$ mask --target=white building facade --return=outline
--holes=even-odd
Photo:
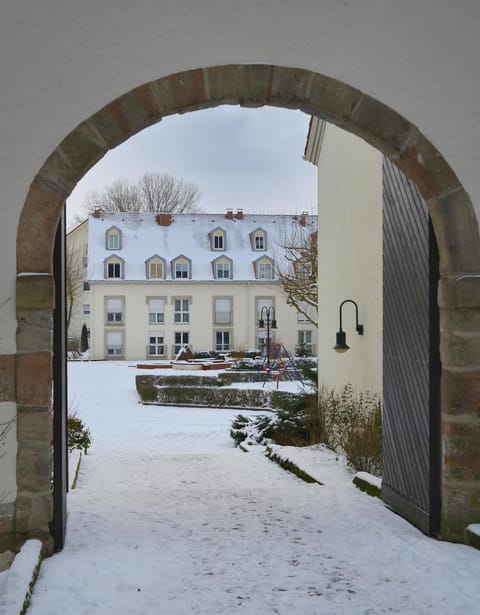
[[[276,216],[249,214],[228,210],[226,214],[114,214],[97,211],[88,217],[88,261],[85,265],[86,279],[85,289],[77,301],[77,313],[89,323],[90,359],[173,359],[184,346],[193,351],[244,352],[256,349],[265,353],[267,340],[266,315],[269,311],[269,336],[271,343],[279,345],[277,351],[294,355],[300,345],[308,354],[316,354],[316,328],[304,316],[288,305],[277,275],[277,266],[283,259],[282,238],[290,235],[299,225],[306,234],[317,231],[317,218],[306,214]],[[265,324],[259,328],[262,307]],[[277,326],[271,327],[274,318]]]
[[[340,389],[348,383],[359,391],[369,391],[381,395],[382,389],[382,158],[381,153],[361,139],[331,124],[312,117],[305,152],[305,159],[318,167],[318,211],[321,222],[318,232],[318,288],[319,306],[318,349],[319,383],[329,388]],[[355,328],[355,310],[353,304],[345,304],[342,309],[343,323],[350,351],[339,354],[333,351],[335,333],[339,327],[339,306],[345,299],[357,302],[360,322],[364,327],[364,335],[357,335]]]

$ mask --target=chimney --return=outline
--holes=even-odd
[[[96,208],[92,213],[92,217],[96,218],[96,219],[100,218],[103,212],[100,208]]]
[[[304,213],[302,213],[300,218],[299,223],[302,226],[306,226],[306,214]]]
[[[228,208],[225,217],[225,218],[229,220],[233,220],[233,210]]]
[[[237,220],[243,220],[244,216],[243,209],[237,209],[236,216]]]
[[[172,215],[168,213],[160,213],[156,215],[156,221],[158,225],[163,226],[169,226],[172,222]]]

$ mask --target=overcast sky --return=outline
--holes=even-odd
[[[167,173],[197,185],[201,193],[199,205],[205,213],[222,213],[228,208],[242,208],[247,213],[285,213],[314,212],[317,192],[315,166],[302,160],[310,117],[300,112],[269,107],[246,109],[235,106],[224,106],[211,109],[167,117],[157,124],[144,130],[110,152],[91,169],[79,183],[67,201],[67,211],[69,215],[78,210],[91,190],[100,190],[117,179],[122,178],[134,181],[147,172]]]

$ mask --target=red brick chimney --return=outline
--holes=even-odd
[[[244,216],[243,209],[237,209],[236,216],[237,220],[243,220],[244,218]]]
[[[227,209],[225,216],[226,219],[233,220],[233,210],[231,209]]]
[[[172,222],[172,215],[168,213],[160,213],[156,215],[156,221],[158,225],[163,226],[169,226]]]

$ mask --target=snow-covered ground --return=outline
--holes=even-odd
[[[28,615],[106,615],[265,614],[346,615],[389,613],[451,615],[480,613],[480,552],[466,546],[443,543],[427,538],[381,503],[356,489],[342,460],[323,449],[288,452],[324,485],[304,483],[265,458],[260,447],[251,447],[248,454],[234,448],[228,433],[234,410],[144,406],[138,403],[134,385],[136,370],[125,363],[75,363],[69,365],[69,396],[79,415],[91,429],[95,440],[87,456],[83,457],[77,488],[69,494],[68,532],[64,550],[43,562]]]

